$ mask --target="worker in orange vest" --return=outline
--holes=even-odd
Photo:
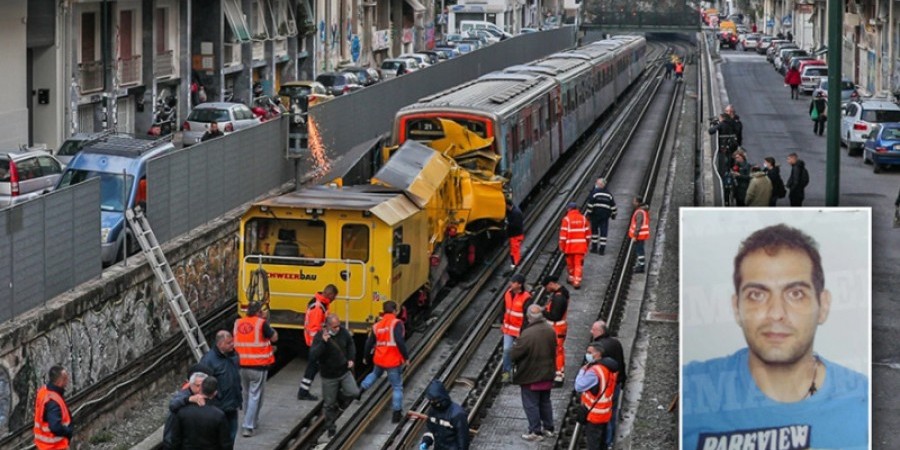
[[[509,287],[504,294],[505,311],[501,330],[503,337],[502,370],[502,382],[509,382],[511,378],[512,364],[510,356],[510,350],[519,336],[521,332],[524,321],[524,313],[526,305],[530,303],[532,298],[530,292],[524,289],[525,279],[524,275],[520,274],[516,274],[511,277]]]
[[[587,348],[585,356],[588,363],[580,369],[575,381],[575,391],[581,393],[581,405],[587,410],[586,423],[583,423],[585,439],[588,450],[600,450],[606,448],[606,441],[603,435],[606,429],[606,424],[611,420],[613,407],[613,396],[617,380],[618,364],[611,358],[604,358],[602,345],[592,342]]]
[[[333,284],[329,284],[321,292],[317,292],[314,297],[308,304],[307,312],[304,317],[304,335],[307,346],[311,348],[315,335],[321,330],[327,314],[330,303],[335,299],[338,293],[338,289]],[[313,395],[309,392],[311,385],[318,371],[319,367],[317,361],[313,360],[308,362],[297,395],[298,400],[318,400],[317,396]]]
[[[632,215],[628,236],[634,243],[634,249],[637,256],[637,262],[634,268],[634,273],[643,273],[645,270],[645,251],[644,244],[650,235],[650,216],[648,207],[640,196],[633,199],[633,205],[635,209]]]
[[[48,383],[37,391],[35,403],[34,432],[34,443],[38,450],[47,450],[68,449],[73,433],[70,414],[64,399],[64,392],[69,382],[69,374],[63,366],[55,365],[48,371]]]
[[[568,281],[575,289],[579,289],[582,281],[584,255],[588,252],[588,242],[591,237],[590,224],[584,215],[581,214],[576,203],[572,202],[568,204],[568,212],[562,220],[560,229],[559,240],[559,250],[566,255],[566,260],[568,272]]]
[[[374,325],[365,347],[365,355],[371,355],[374,367],[373,371],[365,377],[360,387],[361,393],[370,388],[381,375],[386,372],[393,389],[392,400],[392,423],[399,423],[402,417],[403,388],[402,381],[402,368],[407,365],[408,353],[405,341],[405,329],[402,321],[397,318],[397,304],[393,301],[386,301],[383,306],[383,312],[382,319]]]
[[[233,333],[235,350],[239,357],[242,391],[248,394],[244,397],[244,417],[242,429],[242,436],[247,437],[252,436],[257,428],[260,410],[264,393],[268,370],[275,362],[273,343],[278,341],[278,333],[272,328],[267,320],[267,311],[263,311],[262,303],[254,301],[248,305],[247,316],[236,320]]]
[[[675,65],[675,77],[676,81],[681,81],[683,77],[684,69],[684,64],[680,59]]]
[[[542,284],[549,295],[548,299],[545,305],[544,316],[553,327],[556,333],[557,339],[556,370],[554,382],[556,385],[561,386],[565,379],[565,350],[564,345],[567,333],[567,310],[569,302],[569,291],[558,283],[558,277],[554,275],[548,275],[542,280]]]

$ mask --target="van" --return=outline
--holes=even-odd
[[[146,209],[146,178],[148,161],[174,150],[173,144],[167,139],[151,140],[139,139],[123,135],[110,135],[85,145],[69,163],[56,186],[56,190],[95,178],[100,180],[100,219],[101,254],[103,265],[108,266],[122,259],[125,244],[129,253],[135,253],[139,248],[137,242],[131,235],[126,226],[125,211],[139,205]]]
[[[512,37],[511,35],[495,24],[487,21],[467,20],[462,20],[459,25],[459,33],[466,33],[470,31],[481,29],[489,29],[499,33],[506,38]]]

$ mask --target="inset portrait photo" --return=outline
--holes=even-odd
[[[871,315],[871,210],[867,208],[680,208],[681,408],[682,449],[691,450],[840,448],[867,449],[870,441]]]

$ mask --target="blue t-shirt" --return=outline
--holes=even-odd
[[[799,402],[781,403],[768,398],[757,386],[749,370],[748,350],[744,348],[729,356],[685,365],[683,372],[683,450],[786,450],[814,448],[866,449],[868,444],[868,380],[864,375],[820,358],[826,370],[825,380],[815,394]]]

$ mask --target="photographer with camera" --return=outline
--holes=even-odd
[[[742,124],[739,117],[735,113],[732,105],[727,105],[724,113],[719,114],[718,118],[709,119],[710,127],[708,131],[710,135],[718,134],[717,148],[719,153],[718,166],[720,175],[725,173],[733,166],[734,162],[732,155],[742,144]]]

